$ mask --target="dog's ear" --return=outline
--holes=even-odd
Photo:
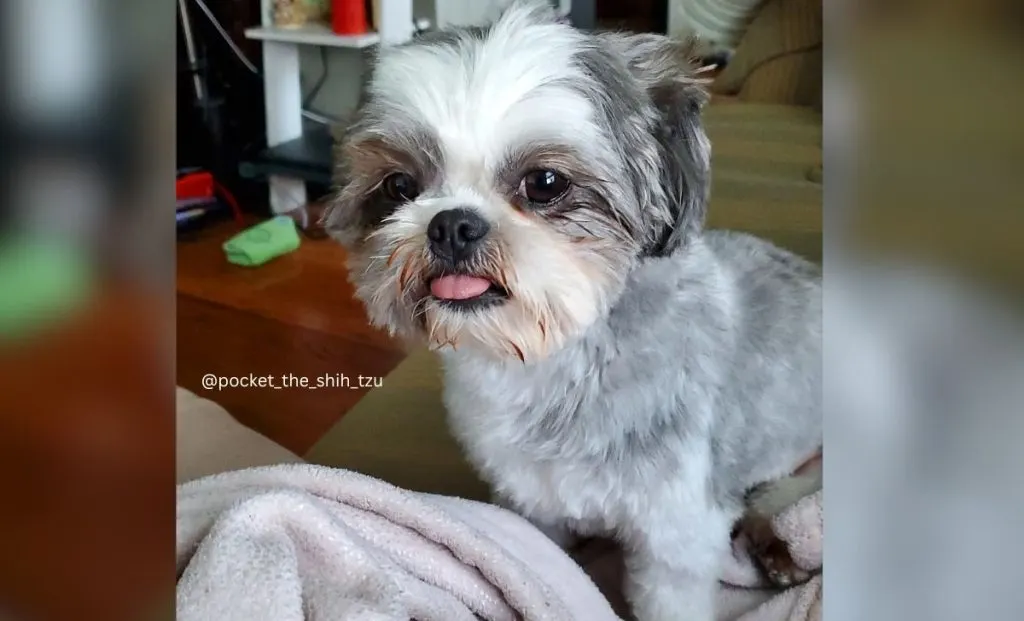
[[[703,229],[710,189],[710,146],[701,121],[701,111],[708,98],[694,55],[695,41],[679,41],[657,34],[615,34],[609,36],[626,60],[629,69],[646,92],[658,115],[651,129],[659,152],[657,160],[659,170],[651,172],[658,180],[658,196],[652,198],[665,204],[652,206],[668,221],[662,224],[651,247],[646,250],[650,254],[669,254]]]

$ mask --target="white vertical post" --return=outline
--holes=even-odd
[[[380,17],[380,23],[376,26],[383,45],[402,43],[409,40],[412,36],[414,28],[412,0],[381,0]]]
[[[302,104],[299,48],[296,44],[263,41],[263,61],[267,143],[271,147],[302,137]],[[274,213],[282,213],[306,204],[306,191],[304,182],[300,179],[270,175],[269,180],[270,191],[269,202]]]
[[[268,148],[302,136],[302,103],[300,74],[299,47],[293,44],[264,41],[262,46],[264,78],[265,120]],[[282,213],[304,205],[307,201],[305,183],[300,179],[272,175],[268,177],[270,207],[274,213]],[[261,26],[273,27],[273,0],[261,0]]]
[[[274,0],[261,0],[261,10],[260,14],[261,18],[261,25],[264,27],[268,27],[273,25],[273,8]]]

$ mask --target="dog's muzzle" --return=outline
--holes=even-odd
[[[496,283],[492,272],[481,264],[481,251],[490,229],[488,222],[473,209],[458,208],[440,212],[434,216],[428,225],[427,232],[430,250],[435,257],[439,272],[429,282],[431,295],[450,309],[465,310],[477,310],[499,304],[508,299],[508,291]]]

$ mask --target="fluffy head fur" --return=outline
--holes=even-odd
[[[539,360],[585,330],[618,299],[627,276],[641,257],[669,253],[702,228],[709,183],[709,146],[698,119],[705,95],[693,73],[687,46],[657,35],[587,34],[560,23],[547,5],[519,2],[489,27],[438,32],[381,51],[356,119],[340,146],[339,194],[326,220],[327,228],[350,249],[352,276],[375,324],[406,337],[426,336],[434,347],[470,348],[500,357]],[[471,210],[489,223],[490,231],[471,258],[455,266],[431,252],[426,229],[436,213],[456,208]],[[451,272],[486,277],[504,293],[502,302],[475,309],[455,308],[430,296],[430,280]],[[556,171],[571,182],[568,192],[549,205],[533,205],[522,192],[524,174],[538,170]],[[419,192],[409,201],[388,196],[383,183],[396,172],[415,180]]]

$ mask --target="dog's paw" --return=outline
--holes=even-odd
[[[775,539],[767,545],[755,547],[754,551],[754,557],[764,576],[773,586],[785,588],[805,583],[812,577],[812,573],[799,567],[792,558],[785,543],[779,539]]]
[[[776,587],[786,588],[807,582],[812,577],[812,573],[798,566],[792,557],[786,543],[778,538],[773,531],[769,520],[759,516],[748,518],[742,526],[749,543],[749,554],[768,583]]]

